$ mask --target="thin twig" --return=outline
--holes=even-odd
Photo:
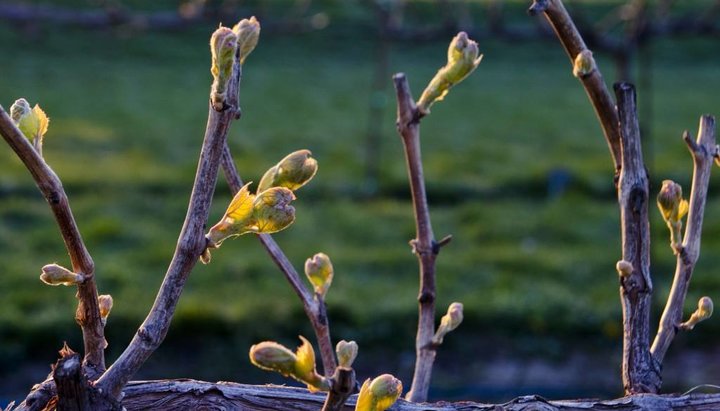
[[[621,158],[620,136],[617,128],[618,120],[618,115],[612,98],[603,79],[601,72],[596,68],[591,71],[578,77],[582,84],[591,102],[599,121],[612,156],[617,177],[621,164]],[[552,27],[566,51],[570,60],[574,64],[579,54],[590,52],[561,0],[535,0],[529,11],[532,15],[542,12]]]
[[[78,305],[75,317],[82,330],[84,345],[84,357],[83,364],[87,373],[92,377],[99,375],[105,370],[104,350],[107,345],[104,335],[104,327],[102,323],[97,298],[98,294],[94,274],[94,263],[83,241],[69,204],[68,198],[58,177],[15,125],[2,106],[0,106],[0,132],[9,145],[26,166],[49,205],[54,215],[71,261],[73,271],[84,276],[84,281],[78,285]]]
[[[621,216],[622,246],[622,259],[632,265],[632,271],[620,277],[620,288],[623,316],[623,353],[622,374],[625,394],[648,393],[656,393],[661,383],[658,364],[654,362],[649,350],[649,317],[651,305],[652,283],[649,270],[650,260],[649,250],[650,242],[648,211],[649,187],[647,172],[643,160],[639,127],[636,110],[635,91],[633,86],[627,83],[615,84],[615,91],[618,104],[622,149],[621,154],[622,164],[618,187],[618,198]]]
[[[236,117],[238,86],[236,79],[240,64],[236,61],[233,67],[234,75],[228,86],[228,97],[227,106],[221,111],[216,111],[210,103],[206,130],[194,183],[184,224],[179,237],[175,252],[153,306],[129,345],[112,366],[98,379],[96,386],[117,398],[126,384],[161,343],[165,337],[185,283],[191,271],[206,248],[205,228],[217,180],[220,161],[230,125]]]
[[[332,377],[332,381],[331,388],[326,399],[321,411],[343,411],[345,402],[356,389],[356,382],[355,371],[349,367],[338,367]]]
[[[310,321],[316,336],[323,366],[324,375],[328,377],[332,376],[337,366],[329,329],[329,324],[324,301],[320,299],[315,299],[303,282],[300,276],[281,248],[269,234],[257,234],[258,238],[272,259],[276,264],[302,302],[304,310]],[[235,164],[227,143],[223,150],[221,164],[224,175],[233,194],[237,193],[244,185]]]
[[[711,171],[718,149],[715,137],[715,119],[711,116],[701,116],[697,141],[693,141],[688,132],[684,133],[683,137],[693,158],[694,168],[687,223],[681,250],[677,255],[676,268],[671,290],[660,323],[659,328],[651,349],[652,355],[658,363],[662,363],[665,355],[672,341],[678,330],[678,326],[682,321],[684,304],[692,274],[700,252],[703,217]]]
[[[416,225],[416,238],[410,242],[419,262],[420,268],[419,316],[416,340],[416,361],[412,385],[406,397],[409,401],[418,402],[426,401],[437,347],[431,342],[435,331],[435,261],[440,248],[434,237],[431,224],[424,182],[420,145],[419,122],[422,115],[417,108],[404,73],[398,73],[393,77],[397,100],[397,128],[404,146],[413,202]]]

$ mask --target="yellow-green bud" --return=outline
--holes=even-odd
[[[285,187],[294,191],[308,183],[315,175],[318,168],[318,162],[312,157],[312,153],[308,150],[302,149],[289,154],[264,174],[258,186],[258,192],[261,192],[271,187]]]
[[[230,28],[220,26],[213,34],[210,41],[212,60],[211,72],[214,79],[211,91],[211,102],[215,110],[220,111],[224,109],[227,96],[227,88],[231,78],[237,45],[237,36]]]
[[[417,104],[419,111],[424,114],[429,113],[430,106],[436,101],[442,100],[452,86],[460,82],[476,69],[482,58],[477,43],[469,38],[465,32],[459,32],[452,40],[448,49],[448,60],[446,65],[439,70],[423,92]]]
[[[237,36],[237,45],[239,53],[239,58],[240,64],[244,64],[246,58],[255,48],[258,42],[260,33],[260,25],[257,19],[253,16],[249,19],[243,19],[234,26],[233,29]]]
[[[302,344],[294,353],[280,344],[270,341],[266,341],[252,346],[250,350],[250,359],[253,364],[262,369],[278,372],[284,376],[293,378],[306,384],[309,390],[314,391],[320,390],[325,391],[329,391],[330,387],[330,381],[318,374],[316,370],[314,349],[311,344],[304,337],[300,336]]]
[[[454,330],[460,325],[463,320],[463,303],[455,302],[449,306],[446,314],[442,317],[440,326],[438,328],[433,338],[433,344],[442,344],[445,335]]]
[[[222,219],[210,229],[206,236],[209,242],[209,247],[219,247],[224,240],[228,238],[248,233],[273,233],[285,229],[295,220],[295,208],[288,204],[296,198],[290,189],[282,187],[274,187],[263,192],[256,196],[249,193],[249,182],[239,190],[228,207]],[[205,252],[200,256],[202,261],[206,263],[210,261],[210,252]]]
[[[360,390],[356,405],[356,411],[383,411],[391,407],[397,400],[402,392],[402,382],[390,374],[384,374],[372,380],[369,379],[365,381]]]
[[[686,330],[691,330],[700,322],[710,318],[713,312],[713,300],[709,297],[705,296],[700,298],[698,302],[698,307],[696,310],[686,322],[680,324],[680,328]]]
[[[252,364],[262,369],[278,372],[285,376],[291,376],[294,372],[297,359],[294,353],[282,345],[271,341],[264,341],[251,347],[249,354]]]
[[[678,184],[671,180],[664,180],[660,191],[657,197],[657,203],[665,221],[679,221],[687,211],[687,203],[683,207],[682,187]]]
[[[316,253],[313,257],[306,260],[305,265],[305,274],[313,286],[316,293],[324,298],[332,282],[334,274],[334,270],[330,259],[325,253]]]
[[[620,276],[623,277],[628,277],[632,274],[634,270],[632,265],[629,261],[621,260],[616,263],[616,269]]]
[[[20,98],[14,102],[10,109],[10,115],[15,124],[23,134],[27,138],[36,144],[36,148],[42,146],[42,140],[48,129],[49,123],[49,119],[45,113],[37,103],[32,109],[26,99]]]
[[[56,264],[49,264],[42,267],[42,272],[40,276],[40,279],[47,284],[55,286],[62,285],[69,286],[79,284],[84,281],[84,277],[65,268]]]
[[[584,77],[594,72],[597,68],[596,63],[590,50],[584,50],[577,55],[574,61],[573,70],[573,75],[578,78]]]
[[[113,300],[112,295],[106,294],[104,295],[99,295],[98,298],[99,309],[101,318],[106,319],[109,315],[112,309],[113,305]]]
[[[349,368],[351,367],[357,355],[358,351],[358,346],[356,342],[352,341],[348,342],[342,339],[336,346],[336,352],[339,366]]]
[[[282,230],[294,222],[295,218],[295,208],[289,204],[296,198],[292,191],[283,187],[273,187],[258,194],[253,202],[253,219],[254,225],[249,227],[251,231],[259,233],[273,233]]]

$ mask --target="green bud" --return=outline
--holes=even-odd
[[[713,312],[713,300],[709,297],[705,296],[700,298],[698,302],[698,307],[695,311],[686,322],[680,324],[679,328],[686,330],[691,330],[700,322],[710,318]]]
[[[233,27],[233,31],[237,36],[237,45],[239,52],[239,58],[240,64],[244,64],[246,58],[255,48],[258,42],[260,33],[260,25],[257,19],[253,16],[249,19],[244,19],[239,22]]]
[[[658,207],[670,231],[671,237],[671,246],[676,254],[682,247],[682,219],[687,213],[689,209],[689,205],[687,201],[682,198],[682,187],[671,180],[664,180],[660,191],[657,197],[657,201]]]
[[[429,108],[434,102],[442,100],[448,92],[451,87],[465,79],[471,73],[476,69],[482,58],[477,43],[469,38],[465,32],[459,32],[452,40],[448,49],[448,61],[446,65],[439,70],[423,92],[417,103],[418,108],[421,113],[426,114],[430,112]]]
[[[324,298],[332,282],[334,274],[333,267],[329,257],[323,253],[316,253],[313,257],[306,260],[305,265],[305,274],[313,286],[316,293]]]
[[[402,382],[390,374],[384,374],[372,380],[369,379],[364,382],[360,390],[357,401],[355,411],[383,411],[391,407],[397,400],[402,392]]]
[[[633,273],[634,269],[631,263],[627,261],[623,260],[621,260],[616,263],[616,269],[618,272],[620,276],[625,278],[630,276]]]
[[[285,187],[294,191],[308,183],[316,174],[318,167],[317,161],[311,157],[312,153],[308,150],[304,149],[289,154],[264,174],[258,186],[258,192],[261,192],[271,187]]]
[[[308,340],[301,336],[302,345],[294,353],[282,345],[271,341],[266,341],[252,346],[250,350],[250,359],[253,364],[262,369],[277,372],[286,377],[290,377],[306,384],[309,390],[314,391],[328,391],[331,389],[329,380],[319,375],[316,370],[314,349]]]
[[[295,208],[289,204],[296,198],[292,191],[283,187],[273,187],[258,194],[253,202],[253,220],[254,224],[249,227],[250,231],[258,233],[273,233],[284,229],[295,221]]]
[[[592,52],[589,50],[584,50],[577,55],[574,61],[573,70],[573,75],[578,78],[584,77],[594,72],[597,68]]]
[[[295,208],[288,204],[296,198],[290,189],[279,187],[274,187],[261,193],[257,196],[249,193],[249,183],[238,191],[228,207],[222,219],[210,229],[206,237],[209,241],[209,248],[219,247],[224,240],[228,238],[248,233],[273,233],[287,228],[295,220]],[[201,260],[206,263],[210,261],[209,251],[201,254]]]
[[[252,364],[262,369],[277,372],[287,377],[292,375],[295,370],[295,364],[297,359],[294,353],[282,345],[271,341],[264,341],[251,347],[249,354]]]
[[[336,346],[336,351],[338,362],[340,367],[350,368],[356,357],[358,352],[358,346],[356,342],[352,341],[348,342],[342,339]]]
[[[37,104],[31,109],[29,103],[23,97],[14,102],[10,109],[10,114],[13,121],[23,134],[23,135],[34,143],[36,149],[41,150],[42,140],[48,129],[49,123],[49,119],[43,110]]]
[[[215,110],[220,111],[224,109],[227,96],[227,88],[231,78],[237,45],[237,36],[231,29],[220,26],[213,34],[210,41],[212,60],[211,72],[214,79],[211,91],[211,102]]]
[[[445,335],[454,330],[460,325],[463,320],[463,303],[455,302],[449,306],[446,314],[442,317],[440,326],[438,328],[433,338],[433,344],[442,344]]]
[[[82,275],[73,272],[63,267],[56,264],[49,264],[42,267],[42,272],[40,276],[40,279],[47,284],[55,286],[62,285],[69,286],[82,283],[84,279]]]
[[[98,302],[101,319],[102,319],[104,323],[107,319],[112,309],[113,305],[113,299],[111,295],[107,294],[103,295],[98,295]]]

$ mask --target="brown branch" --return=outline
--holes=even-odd
[[[84,365],[91,376],[97,376],[105,370],[104,350],[107,345],[104,336],[104,327],[102,323],[98,304],[96,283],[94,276],[94,263],[83,241],[69,204],[68,198],[58,177],[15,125],[2,106],[0,106],[0,134],[26,166],[49,205],[53,213],[72,264],[73,271],[84,276],[84,281],[78,285],[78,305],[75,317],[82,330],[84,345]]]
[[[96,387],[118,398],[123,388],[165,338],[173,315],[187,278],[201,255],[208,248],[204,232],[217,180],[220,161],[231,122],[236,118],[237,110],[238,82],[240,65],[236,58],[232,79],[229,83],[227,92],[228,100],[223,110],[217,111],[209,104],[208,120],[193,187],[186,216],[173,257],[152,308],[129,345],[112,366],[96,381]]]
[[[420,144],[419,121],[422,116],[413,98],[406,77],[402,72],[393,76],[397,100],[397,128],[404,146],[416,224],[416,237],[410,243],[419,261],[420,269],[419,315],[416,342],[416,361],[412,385],[406,397],[409,401],[418,402],[426,401],[437,347],[432,342],[435,331],[435,261],[440,248],[434,237],[431,224],[424,182]]]
[[[671,289],[651,351],[656,361],[661,364],[668,349],[682,321],[684,304],[692,274],[700,252],[700,248],[704,210],[707,196],[710,175],[714,160],[718,153],[718,148],[715,137],[715,122],[712,116],[705,115],[701,117],[697,141],[693,141],[689,133],[685,132],[683,137],[693,158],[694,168],[687,223],[682,247],[677,256],[676,269]]]
[[[658,365],[650,354],[649,347],[649,317],[651,305],[652,283],[649,270],[650,260],[650,239],[648,209],[649,187],[647,172],[643,160],[639,127],[636,110],[635,91],[633,86],[627,83],[615,84],[615,90],[620,121],[620,131],[622,147],[621,156],[622,161],[618,189],[618,198],[621,216],[622,246],[622,259],[631,264],[632,268],[620,276],[620,288],[623,316],[623,351],[622,374],[624,387],[626,394],[649,393],[656,393],[661,383]]]
[[[259,386],[247,385],[225,382],[211,383],[192,380],[164,380],[162,381],[138,381],[129,383],[125,391],[124,405],[129,410],[165,409],[169,410],[208,409],[230,409],[264,411],[316,411],[321,408],[325,397],[324,393],[309,393],[306,389],[271,385]],[[694,411],[720,409],[720,394],[666,395],[644,394],[610,400],[571,400],[549,401],[534,395],[520,397],[503,404],[490,404],[465,401],[452,403],[446,402],[417,404],[400,399],[391,409],[395,411],[519,411],[538,410],[549,411],[592,410],[615,411],[659,410]],[[357,396],[351,396],[343,409],[349,411],[353,409]]]
[[[338,367],[332,377],[331,387],[321,411],[341,411],[350,395],[356,390],[356,379],[355,372],[352,368],[346,367]]]
[[[329,324],[324,301],[320,298],[314,298],[308,289],[303,283],[300,276],[281,248],[269,234],[257,234],[258,238],[272,259],[276,264],[302,302],[304,310],[310,321],[316,336],[323,366],[324,375],[328,377],[333,375],[337,366],[329,329]],[[232,193],[237,193],[244,184],[235,165],[230,149],[226,144],[223,150],[221,161],[222,170]]]
[[[599,121],[612,156],[614,166],[617,176],[621,163],[621,146],[619,133],[617,128],[618,116],[615,105],[599,70],[596,66],[595,69],[586,74],[578,76],[591,102]],[[566,51],[573,65],[578,55],[584,52],[590,52],[561,0],[535,0],[529,11],[532,15],[542,12],[552,27]]]

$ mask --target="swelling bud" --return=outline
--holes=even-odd
[[[421,114],[428,114],[430,106],[435,102],[443,99],[451,87],[465,79],[471,73],[476,69],[482,58],[482,56],[479,52],[478,44],[474,41],[469,39],[465,32],[459,32],[452,40],[448,49],[448,60],[446,65],[439,70],[423,92],[417,103],[417,107]]]
[[[303,149],[289,154],[264,174],[258,186],[258,192],[264,191],[272,187],[284,187],[294,191],[305,185],[317,174],[318,164],[316,160],[312,158],[312,154],[309,150]]]
[[[437,345],[442,344],[445,335],[454,330],[460,325],[463,320],[463,303],[455,302],[449,306],[446,314],[442,317],[440,325],[433,339],[433,343]]]
[[[32,141],[36,150],[41,151],[43,138],[47,131],[49,126],[49,119],[45,113],[37,103],[32,109],[26,99],[20,98],[14,102],[10,109],[10,115],[12,120],[25,137]]]
[[[574,61],[573,68],[573,75],[578,78],[586,77],[597,69],[596,63],[590,50],[584,50],[577,55]]]
[[[306,260],[305,265],[305,273],[308,279],[313,286],[316,293],[324,298],[333,280],[334,272],[330,258],[325,253],[316,253],[313,257]]]
[[[211,89],[211,104],[216,111],[221,111],[225,109],[228,85],[232,76],[233,67],[237,45],[237,36],[232,29],[220,26],[211,36],[210,45],[212,59],[211,72],[214,80]]]
[[[81,283],[85,280],[82,275],[73,272],[63,267],[56,264],[49,264],[42,267],[42,272],[40,276],[41,281],[49,285],[55,286],[62,285],[67,286],[76,285]]]
[[[696,310],[686,322],[680,324],[680,328],[687,330],[691,330],[700,322],[710,318],[713,312],[713,300],[709,297],[705,296],[700,298],[698,302],[698,307]]]
[[[357,401],[355,411],[384,411],[391,407],[397,400],[402,392],[402,382],[390,374],[384,374],[372,380],[369,379],[364,382],[360,390]]]
[[[352,341],[348,342],[342,339],[336,346],[336,351],[339,367],[350,368],[356,357],[358,352],[358,346],[356,342]]]
[[[257,19],[253,16],[249,19],[244,19],[237,23],[232,29],[237,37],[237,45],[240,64],[244,64],[246,58],[255,48],[259,39],[260,29],[260,25]]]

